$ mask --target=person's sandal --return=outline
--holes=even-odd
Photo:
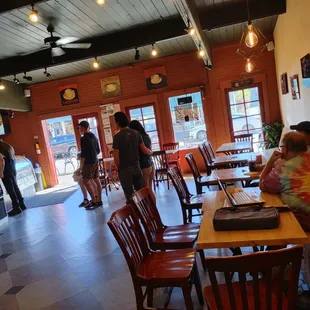
[[[85,205],[85,209],[89,210],[95,208],[97,206],[96,203],[95,203],[90,200],[86,206]]]
[[[96,203],[96,206],[101,207],[99,206],[103,206],[103,202],[101,201],[100,201]]]
[[[78,206],[81,207],[85,207],[89,204],[89,200],[88,199],[84,199],[83,202]]]

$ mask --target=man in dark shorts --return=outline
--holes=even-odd
[[[129,121],[126,115],[122,112],[118,112],[114,114],[115,123],[119,131],[114,137],[113,142],[113,149],[114,161],[118,169],[119,178],[126,198],[126,203],[129,203],[134,190],[138,190],[144,187],[142,172],[140,168],[139,161],[139,149],[144,153],[148,155],[152,155],[152,151],[145,147],[140,133],[135,130],[129,128]]]
[[[4,176],[2,180],[5,187],[9,195],[12,202],[13,210],[7,213],[10,216],[14,216],[19,214],[26,209],[22,195],[19,188],[17,184],[16,175],[17,175],[15,165],[15,153],[14,149],[10,144],[6,143],[2,140],[0,140],[0,153],[4,156],[5,162],[4,170],[3,174]]]
[[[101,191],[102,189],[101,184],[99,178],[99,174],[98,155],[100,152],[99,144],[97,139],[95,135],[90,131],[90,124],[86,121],[81,121],[79,124],[79,129],[82,136],[81,139],[81,149],[80,172],[83,178],[83,182],[87,189],[91,197],[91,201],[85,206],[86,208],[100,206],[102,205]]]

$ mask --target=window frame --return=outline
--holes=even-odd
[[[262,83],[254,83],[254,84],[247,86],[234,89],[230,88],[229,89],[225,89],[226,97],[226,104],[228,116],[229,128],[230,129],[231,141],[235,140],[234,139],[233,119],[238,119],[245,118],[246,120],[247,128],[248,126],[248,117],[252,117],[254,116],[261,115],[262,125],[262,127],[256,129],[261,129],[263,132],[264,123],[266,123],[265,116],[265,111],[263,97],[263,92]],[[260,114],[247,115],[247,111],[245,107],[245,116],[240,117],[232,119],[231,108],[231,106],[244,105],[244,107],[247,103],[251,102],[255,102],[258,100],[249,101],[245,101],[245,100],[241,103],[230,105],[230,102],[229,93],[235,91],[242,90],[243,94],[243,100],[244,98],[244,90],[248,89],[258,87],[258,98],[260,109]],[[256,143],[265,142],[265,137],[263,134],[264,141],[257,142],[253,142]]]

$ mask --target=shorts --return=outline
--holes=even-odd
[[[84,164],[82,171],[82,175],[83,179],[95,179],[99,177],[99,167],[98,163],[96,164]]]
[[[151,180],[153,180],[154,176],[154,167],[153,165],[147,168],[142,169],[143,177],[144,186],[147,187],[148,187],[150,179]]]

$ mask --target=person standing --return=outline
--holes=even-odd
[[[15,164],[15,153],[14,149],[11,145],[7,143],[0,139],[0,152],[4,157],[5,162],[2,181],[9,195],[12,202],[13,209],[9,213],[8,211],[8,216],[14,216],[19,214],[26,209],[26,205],[24,204],[24,200],[17,184],[16,176],[17,174]]]
[[[145,154],[151,155],[152,153],[144,144],[140,133],[135,130],[129,128],[129,121],[125,113],[121,112],[114,113],[114,119],[116,123],[116,126],[119,131],[113,138],[113,148],[114,162],[118,169],[119,178],[126,198],[126,203],[129,203],[134,190],[139,190],[144,187],[142,172],[139,163],[139,149]]]
[[[90,131],[90,124],[86,121],[81,121],[79,124],[79,129],[82,136],[81,139],[80,172],[83,178],[83,182],[87,190],[91,197],[91,201],[84,207],[87,208],[102,206],[102,202],[101,193],[102,189],[99,177],[99,172],[98,155],[100,152],[99,144],[97,139],[95,135]]]
[[[143,177],[144,186],[149,188],[149,192],[155,204],[156,202],[156,198],[153,189],[152,185],[154,177],[154,168],[152,158],[150,155],[144,154],[140,149],[139,151],[140,163],[140,167],[142,171]],[[152,148],[152,144],[150,136],[146,133],[144,128],[140,122],[136,120],[132,120],[134,121],[131,121],[129,127],[139,132],[140,133],[143,140],[144,144],[147,148],[151,150]]]

